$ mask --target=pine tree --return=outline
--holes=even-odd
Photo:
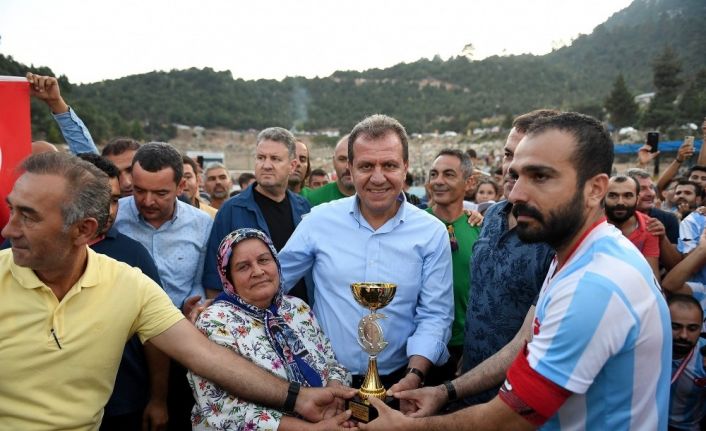
[[[629,91],[625,83],[622,73],[620,73],[614,82],[612,90],[605,102],[605,108],[610,116],[610,121],[613,126],[620,128],[634,125],[636,121],[638,108],[633,96]]]
[[[679,116],[682,123],[692,122],[698,124],[706,117],[706,69],[701,69],[696,75],[693,80],[685,91],[679,105]]]
[[[677,117],[677,113],[675,102],[682,84],[679,74],[681,71],[681,62],[676,54],[671,48],[667,47],[655,60],[653,64],[653,83],[656,90],[654,98],[650,104],[643,121],[646,126],[654,128],[666,128],[675,124]]]

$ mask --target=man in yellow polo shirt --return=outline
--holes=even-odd
[[[102,410],[111,392],[125,342],[135,333],[197,373],[216,382],[230,392],[269,406],[281,408],[283,404],[310,420],[318,420],[335,412],[336,398],[350,396],[354,391],[338,389],[302,389],[299,394],[288,395],[288,384],[228,350],[210,342],[182,316],[159,286],[136,269],[93,251],[86,246],[106,224],[111,193],[106,176],[91,164],[64,153],[46,153],[28,158],[21,167],[23,172],[7,199],[11,215],[1,234],[12,243],[12,249],[0,252],[0,355],[0,429],[23,430],[97,430],[102,416]]]

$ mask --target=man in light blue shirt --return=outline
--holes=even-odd
[[[357,323],[370,312],[354,300],[350,287],[350,283],[366,281],[391,282],[397,285],[396,295],[390,304],[380,311],[389,318],[378,321],[389,344],[378,356],[378,366],[384,385],[394,391],[419,387],[431,366],[444,364],[449,357],[446,345],[449,340],[453,318],[453,301],[450,238],[443,224],[434,217],[406,202],[401,191],[408,165],[407,135],[401,124],[392,118],[375,114],[355,126],[348,140],[348,159],[357,195],[318,206],[304,218],[280,253],[284,282],[286,291],[311,268],[315,284],[313,310],[324,330],[331,340],[337,359],[356,376],[362,377],[367,370],[368,356],[359,345],[357,339]],[[354,386],[361,385],[354,377]]]
[[[182,158],[178,151],[168,144],[154,142],[141,146],[136,153],[132,164],[133,178],[133,196],[121,198],[115,225],[121,232],[141,243],[153,257],[165,290],[174,304],[181,309],[187,298],[195,295],[206,296],[201,281],[207,242],[213,221],[206,213],[177,199],[184,189],[183,168]]]

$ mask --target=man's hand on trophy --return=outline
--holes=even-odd
[[[358,425],[359,429],[365,431],[373,431],[380,430],[384,431],[405,430],[411,429],[413,419],[405,416],[401,412],[394,410],[386,405],[384,402],[372,396],[369,400],[371,405],[378,411],[378,418],[368,424],[360,423]]]
[[[345,407],[345,399],[341,398],[336,398],[336,412],[337,414],[346,410]],[[348,389],[348,387],[344,386],[340,381],[336,380],[329,380],[326,385],[326,387],[334,387]]]
[[[339,399],[351,399],[357,392],[357,390],[341,386],[333,386],[322,388],[302,388],[297,397],[294,410],[304,418],[312,422],[316,422],[333,417],[338,413]]]
[[[411,417],[423,417],[430,416],[438,412],[446,403],[448,399],[448,393],[446,389],[443,385],[428,387],[393,393],[394,397],[407,402],[412,406],[405,414]]]
[[[421,377],[413,373],[409,373],[387,391],[387,395],[391,396],[396,393],[416,389],[420,387],[422,383]],[[400,411],[405,414],[414,412],[416,408],[412,402],[406,399],[400,398]]]

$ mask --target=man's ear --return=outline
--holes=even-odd
[[[474,190],[474,186],[475,188],[477,184],[477,180],[474,175],[470,175],[465,181],[465,186],[464,190],[467,195],[469,191]]]
[[[87,244],[93,240],[98,235],[98,221],[94,218],[90,217],[79,220],[70,227],[69,231],[73,238],[73,241],[76,246],[81,246]]]
[[[599,174],[587,180],[584,186],[584,195],[587,207],[592,208],[601,207],[603,201],[607,192],[609,180],[609,176],[606,174]]]
[[[177,185],[177,196],[181,195],[184,191],[186,186],[186,180],[183,178],[182,178]]]

